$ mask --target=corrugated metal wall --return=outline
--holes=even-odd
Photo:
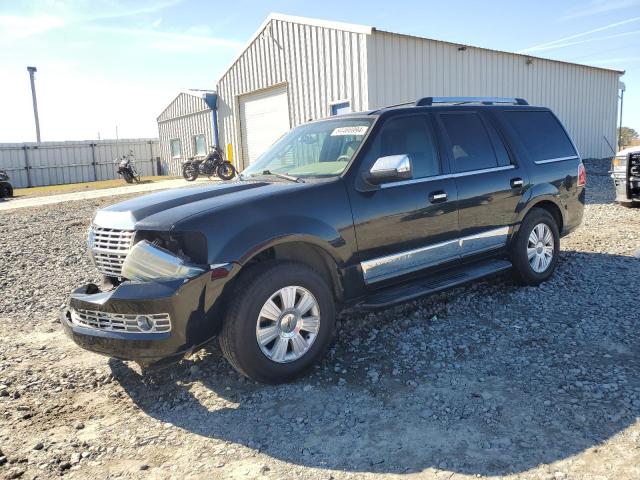
[[[195,156],[195,152],[193,136],[204,133],[208,145],[213,145],[212,112],[203,99],[199,96],[181,93],[176,98],[163,112],[158,118],[158,126],[160,142],[160,155],[164,173],[171,175],[181,175],[182,161]],[[179,139],[181,144],[182,156],[178,158],[171,158],[170,139]]]
[[[39,186],[112,179],[117,177],[115,163],[117,158],[132,151],[134,152],[134,163],[141,176],[157,175],[156,169],[159,147],[157,139],[123,139],[121,140],[99,140],[29,143],[16,143],[0,144],[0,170],[6,170],[14,187],[18,188],[32,186]]]
[[[365,109],[368,105],[366,69],[366,34],[279,20],[271,20],[220,80],[217,87],[218,98],[220,141],[221,146],[232,143],[234,162],[241,169],[239,116],[238,96],[247,93],[285,83],[288,89],[290,122],[293,127],[312,119],[322,118],[329,115],[331,103],[341,100],[349,100],[354,111]]]
[[[603,137],[616,146],[616,121],[619,72],[536,58],[529,65],[525,56],[471,47],[460,50],[460,45],[374,30],[368,41],[368,56],[369,109],[415,100],[424,96],[489,96],[522,97],[534,105],[548,106],[557,114],[571,134],[583,158],[601,158],[611,156],[611,151]]]

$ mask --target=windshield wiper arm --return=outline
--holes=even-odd
[[[302,178],[289,175],[285,174],[272,172],[269,170],[265,170],[261,173],[264,175],[269,175],[284,179],[298,183],[305,183],[303,179]]]

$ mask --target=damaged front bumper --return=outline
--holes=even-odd
[[[239,268],[233,263],[216,268],[216,276],[209,271],[189,280],[177,279],[171,280],[138,282],[126,281],[105,292],[92,284],[76,289],[71,295],[61,315],[61,322],[66,333],[76,344],[90,351],[124,360],[133,360],[148,367],[175,362],[210,340],[216,335],[221,324],[221,299],[224,288]],[[226,275],[220,275],[221,267],[227,271]]]

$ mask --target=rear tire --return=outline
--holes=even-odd
[[[129,172],[123,172],[123,174],[122,175],[126,183],[130,184],[133,183],[134,179]]]
[[[533,208],[525,217],[511,246],[511,258],[514,268],[515,278],[524,284],[535,286],[549,279],[552,275],[558,262],[560,241],[558,226],[553,216],[546,210],[539,208]]]
[[[329,286],[319,274],[304,264],[288,261],[268,261],[249,268],[238,280],[222,328],[219,340],[223,354],[236,370],[255,381],[274,384],[291,381],[302,374],[324,356],[334,334],[335,322],[335,303]]]
[[[13,196],[13,190],[11,186],[7,184],[2,184],[4,185],[0,185],[0,198],[9,198]]]

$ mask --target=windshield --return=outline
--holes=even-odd
[[[243,178],[249,178],[256,175],[275,174],[289,175],[293,177],[320,177],[340,175],[344,170],[362,142],[372,123],[372,119],[362,119],[352,118],[321,121],[299,126],[288,133],[272,146],[255,162],[242,172]]]

